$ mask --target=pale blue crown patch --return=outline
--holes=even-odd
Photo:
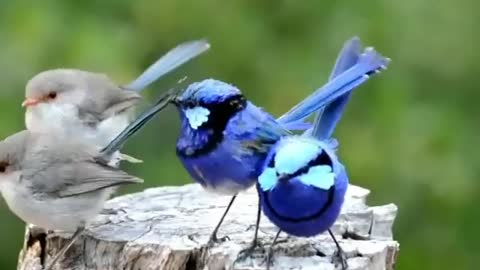
[[[277,183],[277,179],[276,170],[273,168],[266,168],[259,177],[258,179],[260,186],[260,187],[263,191],[267,191],[272,189],[276,184]]]
[[[275,166],[279,174],[292,174],[308,164],[309,162],[313,160],[322,152],[322,148],[316,143],[311,140],[299,140],[298,137],[295,141],[291,140],[284,144],[281,144],[275,157]]]
[[[272,189],[278,184],[278,175],[292,175],[304,167],[308,165],[311,161],[316,159],[323,151],[322,144],[315,140],[302,137],[295,137],[291,139],[283,139],[276,150],[278,150],[274,158],[275,164],[275,168],[266,168],[259,177],[258,179],[260,187],[264,192]],[[302,184],[315,187],[326,190],[330,189],[334,185],[335,179],[335,174],[331,166],[327,165],[318,165],[309,168],[308,172],[296,177]]]
[[[196,129],[202,125],[204,123],[208,121],[208,117],[210,113],[211,112],[207,109],[203,107],[199,106],[193,108],[189,108],[185,110],[185,114],[188,120],[191,127],[191,128]]]
[[[330,189],[334,184],[335,179],[335,175],[330,166],[326,165],[315,166],[310,168],[308,172],[300,176],[299,180],[306,185],[314,186],[321,189],[326,190]]]

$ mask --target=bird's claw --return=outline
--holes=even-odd
[[[263,262],[264,263],[266,264],[266,270],[270,270],[270,268],[273,264],[274,255],[273,248],[268,248],[266,256]]]
[[[211,236],[207,244],[208,247],[211,247],[218,243],[222,243],[226,241],[230,241],[230,237],[229,236],[225,236],[220,238],[218,238],[215,234]]]
[[[251,225],[249,225],[245,231],[249,231],[255,228],[257,226],[253,224]]]
[[[246,258],[251,256],[257,247],[259,247],[259,245],[258,241],[254,241],[246,248],[241,250],[238,255],[236,261],[240,261],[246,259]]]
[[[343,251],[344,250],[339,250],[335,253],[334,258],[334,262],[335,264],[340,263],[341,265],[341,269],[343,270],[347,270],[348,268],[347,258],[346,257]]]

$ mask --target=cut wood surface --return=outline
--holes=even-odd
[[[107,203],[105,212],[94,220],[85,233],[56,265],[53,269],[129,269],[142,270],[165,269],[201,269],[205,270],[232,269],[244,270],[265,269],[265,250],[269,248],[277,229],[263,215],[259,236],[263,248],[258,248],[251,257],[236,261],[241,250],[247,247],[253,237],[258,198],[256,191],[252,189],[239,195],[219,232],[219,237],[228,236],[230,239],[211,248],[206,246],[209,236],[222,214],[230,198],[208,193],[195,183],[179,187],[165,187],[149,189],[142,192],[114,198]],[[394,269],[399,246],[392,236],[392,228],[398,208],[393,204],[372,207],[365,204],[369,190],[350,185],[342,213],[332,229],[346,254],[349,270],[369,270]],[[298,238],[281,234],[279,243],[275,248],[274,264],[270,269],[342,269],[335,255],[336,247],[327,233],[313,238]],[[19,270],[39,270],[66,242],[70,234],[54,233],[46,233],[40,229],[27,227],[23,249],[20,253],[18,266]]]

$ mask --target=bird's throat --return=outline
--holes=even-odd
[[[215,150],[219,144],[223,141],[224,136],[223,134],[223,130],[207,129],[199,128],[201,129],[192,129],[187,122],[186,124],[184,124],[176,146],[177,155],[188,158],[192,158],[204,155],[209,153]]]

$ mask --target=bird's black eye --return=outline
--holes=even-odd
[[[6,172],[7,168],[9,165],[9,163],[4,161],[3,161],[1,162],[0,163],[0,173],[2,173]]]
[[[191,100],[187,101],[183,103],[184,107],[185,107],[190,109],[195,107],[198,105],[193,101],[189,101]]]
[[[48,96],[49,99],[55,99],[57,97],[57,93],[52,91],[52,92],[49,93]]]

